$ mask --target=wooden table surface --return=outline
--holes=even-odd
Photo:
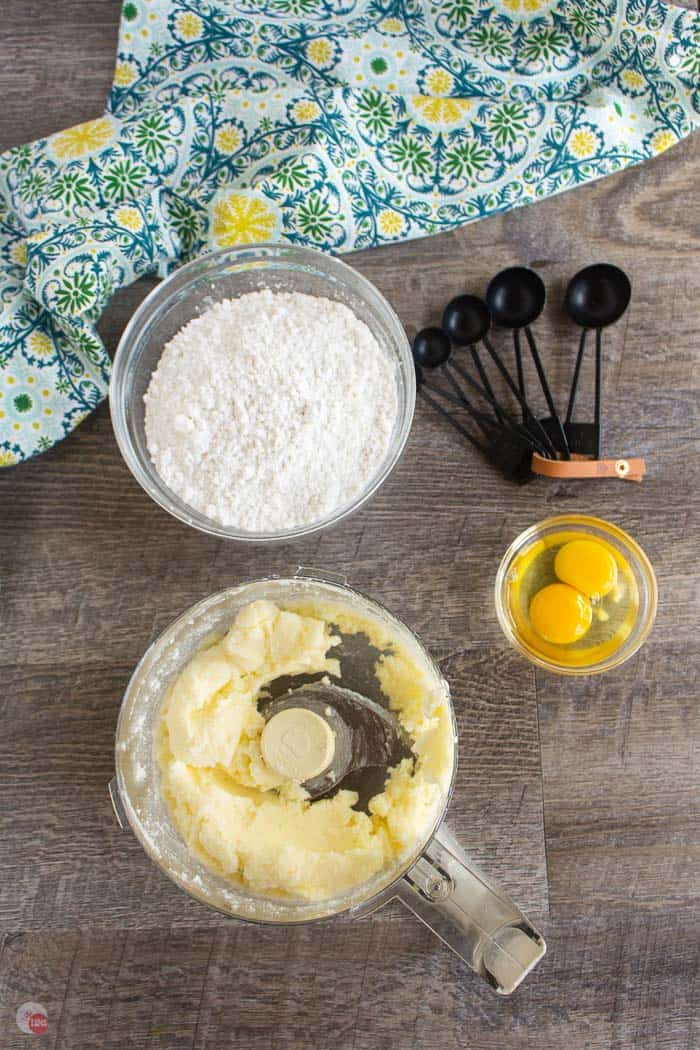
[[[62,446],[16,469],[0,472],[1,866],[0,1044],[8,1050],[28,1044],[15,1025],[15,1009],[29,999],[46,1005],[50,1025],[41,1045],[68,1050],[135,1047],[309,1050],[451,1050],[457,1048],[700,1047],[700,708],[698,704],[700,473],[697,440],[700,330],[697,172],[700,141],[697,136],[643,166],[549,201],[436,238],[355,255],[350,261],[386,294],[410,329],[435,321],[445,300],[462,291],[482,292],[490,275],[516,261],[537,267],[548,285],[550,303],[537,329],[556,390],[566,390],[577,338],[559,307],[567,277],[592,260],[622,264],[633,280],[629,315],[605,336],[605,450],[646,456],[649,474],[643,484],[538,482],[521,490],[501,479],[429,410],[419,404],[406,456],[372,505],[339,529],[304,542],[266,549],[239,547],[200,535],[162,513],[137,486],[119,456],[105,405]],[[549,955],[511,1000],[499,1000],[398,903],[366,919],[290,929],[258,928],[227,920],[184,896],[149,862],[132,835],[117,828],[107,795],[117,711],[131,670],[151,640],[186,606],[215,590],[258,575],[293,571],[299,563],[343,572],[356,587],[371,592],[419,632],[440,660],[453,689],[460,733],[460,767],[448,819],[474,859],[498,879],[546,934]],[[490,590],[500,557],[514,535],[541,517],[574,510],[590,512],[626,526],[646,549],[657,571],[661,598],[655,631],[642,651],[623,668],[600,677],[572,681],[537,671],[507,647],[496,622]],[[4,7],[0,36],[0,149],[98,115],[109,87],[120,4],[113,0],[28,0]],[[110,350],[148,283],[119,294],[102,326]]]

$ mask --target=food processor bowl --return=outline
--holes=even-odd
[[[300,570],[295,577],[263,579],[245,583],[208,597],[185,612],[151,645],[134,672],[121,705],[115,740],[116,774],[109,789],[120,825],[130,826],[149,857],[182,889],[203,903],[239,920],[261,923],[284,924],[306,923],[342,914],[365,915],[397,896],[500,994],[510,994],[546,951],[542,937],[508,898],[472,868],[443,821],[452,788],[456,759],[456,730],[448,686],[434,660],[411,631],[377,602],[349,588],[342,578],[330,579],[312,570]],[[424,673],[428,689],[448,706],[451,722],[451,761],[440,783],[440,795],[420,840],[391,866],[336,897],[312,901],[282,897],[264,897],[213,873],[189,850],[172,821],[160,788],[160,773],[155,744],[161,709],[169,688],[196,652],[225,634],[240,609],[256,600],[270,600],[284,607],[304,605],[321,606],[331,622],[333,610],[378,625]],[[343,685],[361,692],[378,654],[371,657],[360,655],[343,664]]]

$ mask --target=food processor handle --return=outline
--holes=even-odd
[[[399,882],[397,897],[500,995],[510,995],[545,954],[546,946],[542,936],[506,895],[469,864],[463,850],[447,826],[443,824],[419,860]]]

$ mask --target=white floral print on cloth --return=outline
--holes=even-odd
[[[279,239],[339,252],[435,233],[560,192],[643,160],[671,146],[700,123],[700,17],[654,0],[449,0],[434,4],[410,0],[126,0],[113,86],[106,115],[0,156],[0,465],[11,465],[63,439],[107,394],[110,361],[94,325],[113,292],[144,274],[160,272],[211,248]]]

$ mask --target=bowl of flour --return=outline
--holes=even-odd
[[[415,404],[415,376],[409,344],[397,316],[376,287],[349,266],[316,250],[279,245],[261,245],[229,249],[208,255],[177,270],[145,299],[125,330],[115,357],[110,393],[111,416],[120,450],[137,481],[160,506],[187,524],[220,537],[255,542],[295,539],[336,525],[371,500],[396,465],[408,438]]]

